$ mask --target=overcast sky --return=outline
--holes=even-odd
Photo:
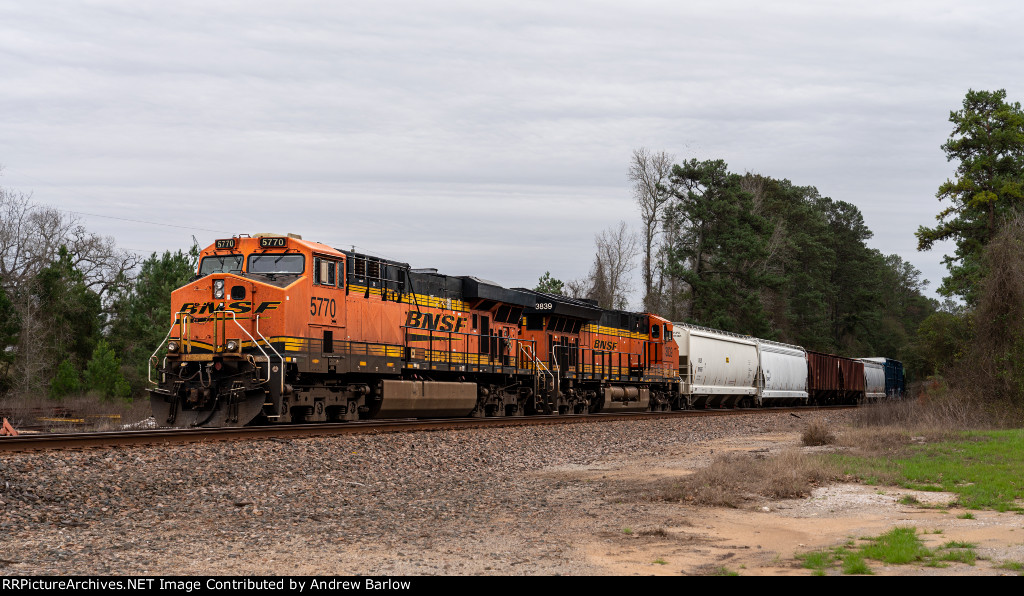
[[[509,286],[533,286],[546,270],[564,281],[585,275],[593,258],[594,235],[622,220],[640,227],[626,174],[633,149],[667,150],[681,160],[724,159],[732,171],[757,173],[817,187],[821,194],[858,205],[874,235],[869,245],[909,260],[937,287],[945,271],[940,262],[949,245],[919,254],[913,233],[921,225],[932,226],[943,204],[934,197],[939,185],[955,171],[939,148],[950,134],[949,112],[959,108],[967,89],[1007,89],[1009,101],[1022,101],[1023,5],[1016,2],[645,2],[440,2],[262,2],[0,1],[0,185],[33,194],[35,201],[82,214],[86,227],[144,255],[241,233],[290,232],[340,247],[352,247],[447,273],[478,275]]]

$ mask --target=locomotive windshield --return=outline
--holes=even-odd
[[[198,275],[203,276],[215,273],[239,273],[242,271],[243,255],[227,255],[225,256],[209,256],[202,259]]]
[[[304,270],[304,256],[300,254],[265,254],[254,254],[249,256],[248,265],[248,273],[255,274],[301,274]]]

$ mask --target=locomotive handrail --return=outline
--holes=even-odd
[[[150,357],[147,363],[147,378],[150,384],[158,384],[152,378],[152,363],[156,355],[168,340],[175,326],[184,323],[191,318],[191,315],[184,313],[176,313],[176,319],[171,325],[167,334]],[[267,378],[264,382],[270,383],[271,374],[269,354],[264,350],[260,344],[238,321],[233,311],[221,310],[210,313],[215,315],[220,314],[230,314],[233,321],[261,352],[268,362],[267,373]],[[259,318],[257,315],[257,334],[271,349],[278,357],[281,361],[283,366],[284,359],[280,354],[264,336],[258,331],[258,322]]]
[[[170,326],[168,333],[152,354],[147,362],[147,379],[149,383],[154,385],[158,384],[157,382],[152,380],[152,363],[157,354],[163,346],[168,341],[174,326],[180,324],[182,316],[187,317],[190,315],[180,313],[176,313],[175,321]]]
[[[279,358],[281,362],[282,371],[281,378],[281,391],[284,392],[284,358],[274,347],[262,334],[259,329],[259,315],[255,315],[256,326],[255,324],[255,332]],[[269,361],[270,363],[269,356],[267,356],[268,366],[268,383],[269,381],[270,370]],[[259,348],[259,344],[254,340],[253,341]]]
[[[518,366],[516,362],[522,360],[515,356],[516,351],[512,344],[521,346],[527,341],[520,338],[492,335],[481,335],[469,332],[441,331],[408,325],[400,325],[404,335],[404,347],[408,349],[422,349],[425,356],[419,360],[446,363],[450,365],[454,363],[453,355],[460,357],[467,364],[471,363],[471,357],[477,357],[475,352],[471,352],[467,349],[453,350],[450,342],[461,339],[478,338],[482,341],[502,340],[501,344],[510,350],[514,354],[480,353],[478,364],[486,366]],[[481,361],[485,355],[488,359],[501,358],[507,358],[512,364],[504,363],[488,364]],[[410,331],[427,332],[423,339],[409,339]],[[434,341],[447,341],[447,350],[440,350],[433,348]],[[424,348],[412,348],[411,342],[429,344]],[[443,359],[434,359],[434,355],[443,355]]]
[[[268,354],[260,345],[257,341],[238,321],[233,311],[223,310],[214,311],[214,314],[230,314],[234,323],[245,333],[256,347],[262,352],[268,363],[267,370],[267,378],[265,382],[269,384],[271,377],[270,359]],[[280,358],[280,354],[271,346],[271,348]],[[257,332],[264,341],[267,341],[262,335]],[[258,323],[258,316],[257,318],[257,325]],[[283,358],[282,360],[282,367],[283,365]]]
[[[552,382],[554,382],[555,378],[553,374],[547,368],[542,361],[539,360],[534,353],[529,352],[526,345],[520,342],[520,347],[521,351],[533,361],[538,370],[539,370],[551,377]]]

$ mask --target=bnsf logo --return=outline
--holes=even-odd
[[[465,322],[464,318],[452,315],[446,315],[427,313],[423,313],[410,311],[407,315],[406,327],[410,327],[447,332],[459,332]]]
[[[594,349],[614,351],[617,346],[617,342],[610,342],[599,340],[594,340]]]
[[[193,315],[199,315],[211,313],[217,310],[217,306],[214,302],[198,303],[191,303],[184,303],[178,312]],[[252,311],[252,303],[249,301],[236,301],[224,304],[224,309],[237,313],[248,313]],[[254,314],[260,314],[266,311],[277,309],[281,302],[279,301],[272,301],[270,302],[263,302],[255,309]]]

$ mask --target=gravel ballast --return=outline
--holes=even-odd
[[[601,574],[577,547],[579,528],[572,520],[584,520],[593,531],[618,528],[619,519],[602,519],[602,487],[536,472],[557,467],[595,465],[607,460],[700,450],[703,442],[728,436],[769,433],[825,414],[808,412],[801,421],[784,414],[759,413],[752,415],[347,436],[283,440],[260,440],[183,445],[4,454],[0,467],[0,573],[15,575],[59,574],[148,575],[226,574],[250,575]],[[849,415],[845,412],[828,412],[827,418],[837,421]],[[645,504],[632,505],[639,515]]]

